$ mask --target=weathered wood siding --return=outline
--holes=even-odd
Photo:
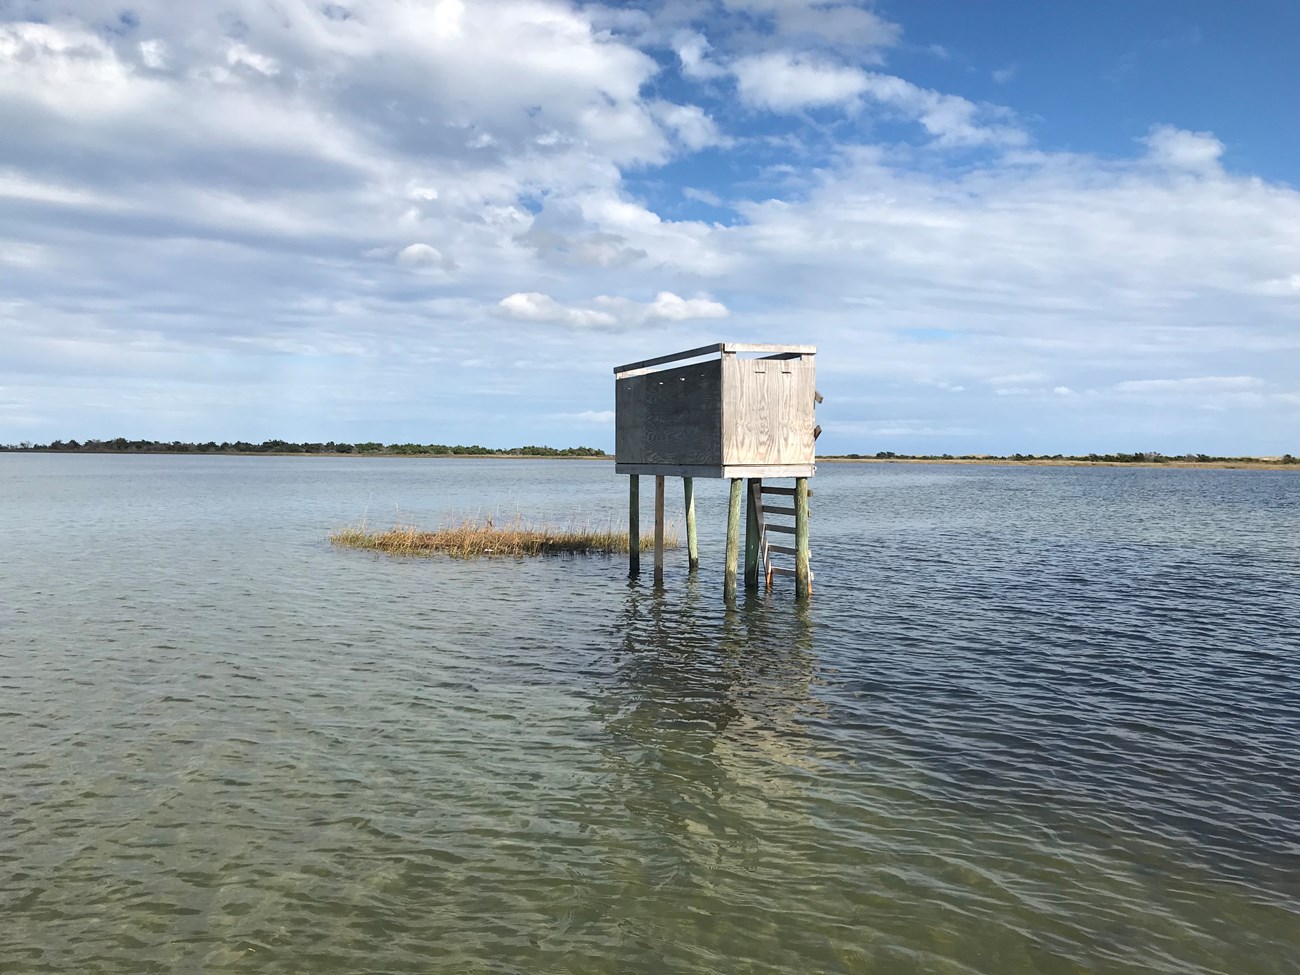
[[[724,464],[778,465],[783,464],[811,464],[814,460],[814,412],[815,374],[812,356],[784,359],[742,359],[735,355],[723,355],[721,360],[724,397],[722,407],[722,458]]]
[[[720,465],[722,461],[722,381],[721,362],[716,360],[616,380],[616,456],[619,463],[677,465]]]

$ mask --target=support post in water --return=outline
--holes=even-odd
[[[757,590],[758,584],[761,541],[760,515],[761,495],[761,479],[751,478],[747,480],[746,503],[746,532],[744,586],[747,591]]]
[[[688,568],[692,573],[698,569],[699,563],[697,540],[693,481],[693,477],[687,476],[683,478],[686,527],[688,550]]]
[[[737,561],[738,557],[742,478],[732,478],[730,490],[724,583],[724,598],[729,601],[735,601],[737,588]]]
[[[662,587],[664,579],[664,536],[665,484],[664,475],[655,475],[655,513],[654,536],[654,584]]]
[[[810,565],[808,488],[807,478],[796,478],[795,506],[796,563],[795,567],[796,583],[796,599],[807,600],[812,596],[812,585]]]
[[[640,571],[639,500],[639,474],[630,474],[629,482],[629,577],[636,578]]]

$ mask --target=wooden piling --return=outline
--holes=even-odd
[[[742,478],[732,478],[731,483],[728,516],[728,526],[726,546],[724,585],[724,598],[729,601],[735,601],[737,586],[737,563],[738,559]]]
[[[688,569],[692,572],[697,571],[699,564],[693,484],[693,477],[687,476],[683,478],[686,527],[688,550]]]
[[[665,481],[663,475],[655,475],[655,513],[654,536],[654,584],[662,587],[664,579],[664,523],[665,501]]]
[[[761,538],[760,516],[761,510],[761,479],[751,478],[747,480],[746,503],[746,531],[744,583],[747,591],[757,590],[758,586]]]
[[[640,574],[639,496],[639,474],[630,474],[629,480],[629,577],[634,578]]]
[[[795,509],[796,563],[795,567],[796,583],[796,598],[800,600],[810,599],[812,592],[812,585],[810,565],[808,486],[807,478],[796,478]]]

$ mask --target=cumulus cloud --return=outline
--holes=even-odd
[[[621,298],[598,297],[596,301],[603,306],[619,309],[624,319],[639,320],[645,322],[677,322],[695,319],[715,319],[728,317],[730,311],[722,303],[705,298],[685,299],[671,292],[661,290],[652,302],[643,305]]]
[[[1167,125],[1155,125],[1142,141],[1146,144],[1149,158],[1159,164],[1170,168],[1198,172],[1211,172],[1217,170],[1225,147],[1221,141],[1210,132],[1191,132]]]
[[[1028,135],[1015,124],[1007,120],[1008,112],[980,105],[959,96],[945,94],[918,86],[895,76],[869,72],[863,76],[863,90],[877,103],[919,123],[939,144],[958,146],[997,144],[1018,146],[1028,143]]]
[[[953,146],[996,145],[1019,146],[1027,144],[1029,136],[1002,110],[977,104],[959,96],[945,94],[912,84],[897,76],[868,71],[824,59],[781,51],[738,58],[732,65],[740,97],[749,105],[778,112],[789,112],[836,105],[852,111],[868,101],[881,110],[920,124],[938,145]]]
[[[729,311],[723,304],[706,298],[684,298],[671,292],[661,291],[652,302],[641,303],[623,297],[599,296],[592,300],[593,308],[563,305],[547,295],[539,293],[515,293],[501,300],[499,307],[509,317],[528,321],[557,323],[580,328],[601,328],[610,329],[728,317]]]
[[[787,52],[772,52],[739,58],[732,66],[740,97],[748,104],[777,111],[787,111],[854,102],[867,87],[867,75],[859,69]]]
[[[708,147],[726,145],[729,141],[720,134],[714,121],[700,107],[692,105],[682,105],[661,101],[655,101],[650,104],[651,113],[665,128],[672,132],[684,147],[694,152]]]
[[[686,32],[676,37],[673,48],[678,57],[683,75],[692,80],[712,80],[726,75],[726,69],[709,58],[710,44],[704,36],[695,32]]]
[[[499,306],[506,315],[523,321],[557,323],[582,328],[613,328],[619,325],[618,318],[607,312],[562,305],[546,294],[534,292],[512,294],[501,300]]]
[[[404,267],[420,270],[440,270],[445,269],[451,264],[439,250],[426,243],[413,243],[401,249],[397,256],[397,262]]]

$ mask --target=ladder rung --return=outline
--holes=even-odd
[[[790,546],[781,545],[770,543],[768,545],[769,551],[790,555],[797,555],[797,548]],[[809,555],[812,554],[810,549]]]
[[[772,574],[795,577],[797,574],[795,569],[789,569],[781,567],[773,567],[769,570]],[[814,577],[814,575],[810,568],[809,573],[810,582]]]
[[[797,515],[796,508],[771,505],[762,505],[761,508],[764,513],[768,513],[795,516]]]
[[[792,497],[796,496],[796,489],[783,487],[771,487],[764,485],[760,487],[762,493]],[[810,488],[807,493],[810,498],[814,495],[814,491]]]
[[[776,532],[786,534],[795,534],[796,529],[793,527],[778,525],[767,525],[766,530],[770,532]]]

